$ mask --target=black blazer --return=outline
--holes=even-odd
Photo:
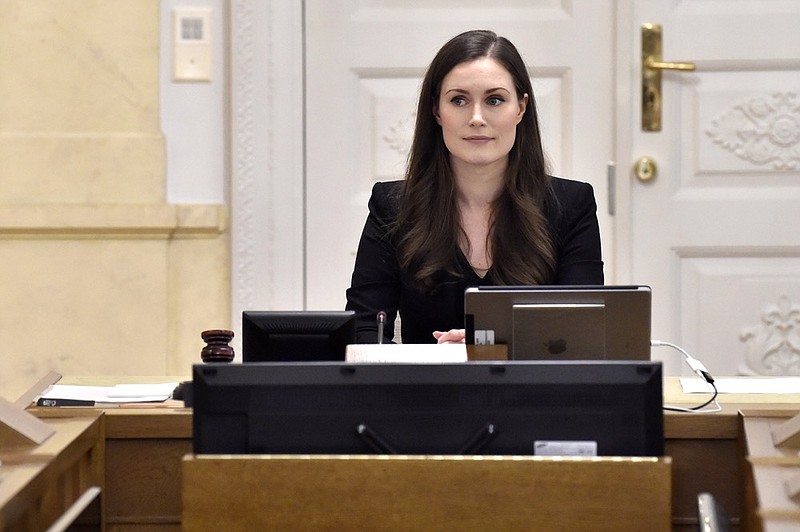
[[[427,294],[415,289],[400,270],[393,241],[387,237],[387,229],[396,219],[403,187],[403,181],[375,183],[369,203],[369,214],[360,240],[350,287],[347,291],[347,309],[357,312],[357,342],[362,343],[377,343],[377,312],[386,311],[387,324],[384,330],[385,342],[393,341],[394,323],[398,310],[401,315],[401,333],[403,343],[435,343],[432,332],[464,328],[464,292],[467,287],[494,285],[491,268],[483,278],[476,275],[463,255],[454,267],[462,276],[447,276],[435,293]],[[604,281],[600,237],[593,189],[590,184],[553,177],[552,186],[557,205],[549,209],[547,216],[554,241],[557,263],[554,285],[602,285]]]

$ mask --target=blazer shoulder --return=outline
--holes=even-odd
[[[547,217],[557,234],[568,232],[570,228],[580,220],[588,216],[596,216],[597,206],[592,185],[588,183],[568,179],[552,177],[551,182],[551,199],[547,208]]]
[[[394,219],[397,215],[399,208],[403,187],[403,181],[390,181],[388,182],[378,182],[373,185],[371,196],[369,202],[369,206],[370,212],[382,219]]]
[[[556,177],[551,178],[551,185],[554,195],[562,205],[585,204],[587,201],[594,202],[594,191],[592,185],[586,182]]]

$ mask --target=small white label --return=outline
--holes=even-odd
[[[475,345],[493,345],[495,342],[495,335],[494,330],[475,330],[475,339],[474,341]]]
[[[534,441],[533,454],[536,456],[597,456],[597,441]]]

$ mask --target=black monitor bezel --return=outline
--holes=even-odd
[[[344,361],[347,345],[355,343],[356,335],[355,311],[285,311],[243,310],[242,315],[242,362]]]

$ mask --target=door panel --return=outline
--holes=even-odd
[[[531,2],[521,0],[487,3],[481,0],[452,1],[442,0],[353,1],[307,0],[305,14],[306,36],[306,308],[343,308],[353,266],[357,244],[367,213],[367,202],[373,182],[401,178],[413,129],[418,86],[426,68],[440,46],[457,33],[474,28],[490,28],[512,40],[528,63],[541,118],[546,152],[556,174],[593,183],[597,196],[608,279],[613,277],[612,219],[607,213],[606,163],[613,155],[612,115],[613,97],[613,2],[592,0]]]
[[[632,38],[639,49],[639,26],[646,21],[663,25],[665,61],[694,61],[698,70],[690,73],[664,72],[663,77],[663,131],[646,133],[640,130],[639,97],[633,99],[631,161],[646,154],[658,162],[658,176],[650,183],[637,182],[631,175],[632,281],[653,286],[653,338],[679,343],[703,361],[712,373],[721,375],[743,373],[800,373],[800,338],[795,328],[800,314],[800,176],[800,42],[795,29],[800,23],[800,1],[740,1],[736,2],[637,0],[634,4]],[[640,54],[633,55],[632,93],[639,94]],[[679,357],[664,356],[669,372],[683,372]]]

